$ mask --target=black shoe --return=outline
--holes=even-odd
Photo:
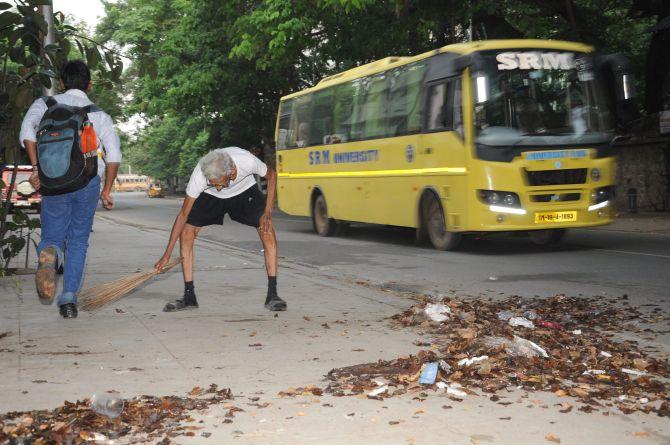
[[[60,308],[60,315],[64,318],[77,318],[78,314],[78,311],[75,303],[67,303],[67,304],[61,305]]]
[[[265,303],[265,308],[271,311],[287,311],[287,303],[277,295],[272,296],[268,296]]]
[[[163,310],[165,312],[172,312],[186,310],[195,309],[199,307],[199,306],[195,297],[195,294],[185,294],[182,299],[178,299],[172,302],[166,304]]]

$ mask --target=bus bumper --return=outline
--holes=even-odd
[[[612,203],[608,201],[607,205],[583,207],[583,205],[577,206],[563,206],[550,208],[546,206],[524,209],[510,209],[502,207],[491,206],[481,203],[477,207],[477,214],[475,220],[481,223],[469,226],[465,231],[522,231],[535,230],[580,228],[606,225],[612,223],[615,212]]]

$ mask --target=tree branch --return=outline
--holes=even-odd
[[[80,38],[81,39],[86,40],[104,49],[104,50],[122,57],[133,60],[139,60],[139,58],[132,56],[127,55],[120,52],[111,48],[109,48],[102,44],[86,36],[85,36],[78,34],[72,33],[71,35],[74,37]]]

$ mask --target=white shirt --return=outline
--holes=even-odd
[[[102,111],[88,113],[88,117],[92,124],[98,140],[98,152],[105,162],[98,162],[98,173],[101,177],[104,172],[105,163],[120,163],[122,158],[120,147],[120,140],[113,124],[111,117],[106,113]],[[48,107],[42,98],[35,100],[28,110],[23,120],[19,137],[22,148],[24,145],[24,140],[37,141],[36,133],[43,116]],[[53,96],[57,102],[66,105],[81,107],[93,104],[90,100],[85,92],[77,89],[70,89],[64,93]]]
[[[237,170],[237,175],[235,180],[231,180],[228,186],[218,192],[214,186],[208,186],[208,182],[203,173],[201,167],[201,160],[197,165],[193,171],[186,189],[187,195],[195,199],[203,192],[207,193],[218,198],[226,199],[240,194],[256,184],[254,174],[264,177],[267,173],[267,168],[266,164],[246,150],[236,147],[229,147],[217,149],[215,151],[227,153],[232,158]]]

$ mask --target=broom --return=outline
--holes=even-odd
[[[130,293],[143,283],[160,273],[165,272],[181,262],[181,257],[171,261],[160,271],[154,269],[144,272],[138,272],[112,282],[100,285],[84,290],[79,296],[81,309],[88,311],[96,310],[112,302],[117,301]]]

